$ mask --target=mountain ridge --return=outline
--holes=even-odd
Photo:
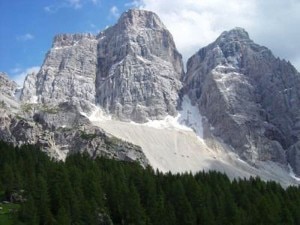
[[[289,176],[289,163],[296,175],[300,175],[300,113],[299,108],[300,94],[297,89],[300,85],[299,72],[289,63],[274,57],[271,51],[265,47],[255,44],[244,29],[238,28],[223,32],[213,43],[201,49],[187,61],[187,73],[184,73],[182,58],[176,47],[171,35],[155,13],[142,10],[130,10],[122,14],[116,25],[108,28],[96,35],[88,34],[62,34],[56,36],[41,68],[37,74],[29,74],[26,78],[21,97],[23,106],[29,103],[30,111],[23,114],[36,124],[41,122],[53,127],[51,131],[58,137],[55,141],[61,141],[61,135],[55,132],[68,118],[58,111],[51,114],[52,110],[63,104],[70,104],[75,109],[90,119],[92,114],[99,122],[86,121],[84,125],[89,132],[96,125],[104,135],[109,134],[143,147],[144,153],[125,147],[124,151],[130,159],[139,158],[147,164],[147,157],[152,157],[149,163],[161,163],[164,167],[169,159],[181,163],[178,168],[191,168],[186,165],[195,164],[192,169],[216,169],[240,176],[259,175],[261,170],[265,179],[277,179],[284,183],[295,183],[285,176]],[[193,126],[187,122],[191,117],[202,118],[199,129],[203,131],[203,137],[192,138],[189,143],[188,138],[195,134],[190,131],[165,127],[171,140],[165,141],[163,132],[159,135],[155,134],[155,129],[144,127],[144,123],[180,116],[180,108],[187,113],[181,122],[185,126]],[[149,147],[156,143],[146,144],[151,141],[161,143],[169,154],[155,156]],[[185,96],[189,98],[192,105],[196,106],[199,112],[186,105]],[[177,148],[180,137],[185,142],[187,153],[183,147]],[[143,142],[137,139],[138,135],[134,129],[141,129]],[[105,120],[100,116],[104,114],[112,116],[113,120]],[[97,148],[93,148],[91,155],[103,153],[104,149],[97,153]],[[10,132],[6,124],[1,129],[6,134]],[[46,105],[48,116],[42,116]],[[268,170],[276,167],[274,174],[270,174]],[[64,137],[62,142],[71,141]],[[140,124],[138,128],[132,122]],[[174,168],[174,164],[169,164],[170,168]],[[71,132],[64,135],[75,135]],[[60,120],[59,124],[52,122]],[[125,158],[117,156],[120,160]],[[244,161],[250,165],[245,166]]]

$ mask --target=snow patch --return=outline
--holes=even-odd
[[[179,123],[180,114],[179,113],[176,117],[170,116],[165,117],[163,120],[148,120],[148,122],[140,125],[142,125],[158,129],[171,129],[184,130],[191,131],[191,129],[187,127],[186,126]],[[138,123],[132,122],[130,123],[134,124],[139,125]]]
[[[38,96],[34,95],[32,97],[31,95],[29,102],[33,104],[37,104],[38,102]]]
[[[92,122],[97,122],[110,120],[112,119],[111,116],[104,112],[104,110],[99,107],[95,105],[93,105],[95,109],[96,110],[92,111],[88,116],[88,114],[84,112],[80,112],[80,114],[86,117]]]
[[[136,55],[137,59],[146,64],[148,64],[152,62],[142,57],[137,55],[137,57]]]
[[[53,50],[57,50],[69,48],[72,46],[61,46],[59,47],[54,47],[52,48]]]
[[[188,96],[186,94],[183,98],[182,105],[182,110],[178,111],[178,115],[174,117],[169,115],[167,116],[162,120],[150,120],[142,125],[158,129],[170,129],[188,131],[194,131],[199,138],[203,140],[203,134],[202,117],[197,107],[192,105],[190,100]],[[141,125],[140,124],[133,122],[130,123],[137,125]]]
[[[197,136],[201,139],[203,139],[203,132],[202,117],[197,107],[192,105],[189,96],[185,95],[182,102],[182,110],[178,111],[178,116],[172,116],[168,115],[162,120],[148,120],[148,122],[142,124],[131,121],[130,124],[135,125],[141,125],[158,129],[171,129],[176,130],[191,131],[195,132]],[[93,122],[111,120],[112,118],[111,116],[104,112],[104,110],[99,107],[94,105],[95,109],[89,116],[86,112],[81,112],[82,115],[86,117]]]
[[[297,181],[300,181],[300,178],[296,176],[291,166],[289,165],[291,164],[288,164],[289,174],[291,177]]]
[[[104,39],[105,38],[107,37],[105,36],[103,36],[99,38],[99,41]]]
[[[179,111],[180,116],[179,117],[179,123],[182,124],[186,125],[186,126],[191,128],[200,138],[203,138],[203,126],[202,121],[203,117],[202,117],[200,112],[197,106],[193,106],[188,96],[186,94],[183,98],[182,107],[182,109],[183,110]]]

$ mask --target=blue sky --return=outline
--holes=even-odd
[[[137,7],[153,11],[160,17],[172,34],[178,49],[185,61],[200,48],[214,41],[223,31],[238,27],[242,27],[247,30],[254,41],[271,49],[275,56],[289,60],[300,72],[300,0],[294,0],[164,0],[48,0],[0,0],[1,13],[0,18],[0,71],[7,73],[21,84],[27,72],[37,71],[41,65],[47,52],[51,46],[53,38],[57,33],[83,33],[88,32],[97,33],[109,25],[113,25],[121,13],[132,7]]]
[[[1,30],[0,41],[0,70],[5,72],[12,76],[17,76],[21,73],[37,67],[41,65],[45,55],[51,46],[53,38],[57,33],[77,33],[88,32],[97,33],[105,28],[106,26],[114,24],[120,13],[130,7],[130,1],[111,0],[109,1],[85,0],[56,0],[51,1],[47,0],[0,0],[0,6],[1,10],[0,19]]]

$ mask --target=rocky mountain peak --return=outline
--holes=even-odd
[[[222,42],[239,41],[249,41],[250,39],[248,32],[243,28],[237,27],[228,31],[224,31],[219,37],[217,40],[217,42]]]
[[[289,152],[289,162],[297,173],[300,174],[300,163],[293,159],[299,157],[299,145],[300,137],[299,126],[300,112],[299,108],[300,102],[300,77],[298,72],[288,63],[275,57],[269,49],[253,42],[246,31],[240,27],[220,34],[215,42],[201,49],[188,60],[187,71],[184,81],[184,88],[193,102],[197,103],[200,110],[214,128],[214,134],[220,137],[228,144],[234,148],[238,154],[249,161],[264,160],[269,160],[286,163],[287,156],[285,152]]]
[[[169,114],[175,116],[178,96],[178,92],[181,87],[180,79],[183,73],[183,67],[182,58],[177,50],[171,34],[165,27],[156,14],[148,11],[134,9],[123,13],[117,24],[103,31],[99,37],[98,52],[98,69],[96,81],[96,103],[100,105],[107,111],[123,120],[133,120],[137,122],[144,122],[148,119],[154,119],[161,118]]]
[[[72,46],[75,44],[76,44],[84,39],[96,39],[96,38],[93,34],[87,33],[85,34],[59,34],[55,36],[53,41],[52,48],[57,48],[61,47]]]
[[[176,49],[172,36],[160,20],[157,15],[149,11],[133,9],[123,13],[117,24],[106,29],[96,36],[89,34],[62,34],[55,37],[52,47],[46,57],[39,73],[26,79],[21,98],[24,101],[44,103],[57,103],[71,101],[77,105],[86,113],[90,113],[95,105],[99,105],[107,112],[122,120],[133,120],[139,122],[145,122],[149,118],[154,119],[163,117],[169,114],[175,116],[178,97],[178,92],[181,87],[180,80],[183,74],[183,65],[181,56]]]
[[[117,24],[130,29],[137,27],[141,28],[156,29],[167,29],[156,14],[150,11],[143,10],[137,9],[130,9],[122,14]]]

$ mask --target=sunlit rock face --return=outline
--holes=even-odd
[[[43,64],[40,70],[37,74],[31,74],[26,77],[21,97],[21,100],[26,102],[51,103],[51,104],[69,101],[76,103],[84,109],[95,102],[95,85],[97,66],[97,46],[98,42],[95,36],[88,34],[64,34],[55,36],[52,47],[47,54]]]
[[[184,93],[188,94],[193,103],[197,104],[201,112],[208,120],[215,135],[222,138],[224,142],[232,146],[239,155],[253,163],[257,160],[270,160],[286,164],[288,160],[296,172],[300,175],[299,160],[299,144],[295,144],[300,141],[300,75],[290,63],[275,57],[270,50],[253,42],[246,31],[241,28],[237,28],[221,34],[215,42],[200,50],[187,61],[187,73],[183,80],[184,84]]]
[[[80,106],[83,111],[89,112],[92,104],[97,104],[116,117],[123,120],[132,120],[138,122],[144,122],[148,119],[158,119],[170,115],[175,115],[178,97],[178,92],[181,87],[180,80],[183,74],[183,68],[181,56],[176,49],[172,36],[159,19],[154,13],[142,10],[130,10],[122,15],[116,25],[108,28],[96,36],[89,34],[61,35],[56,36],[52,47],[48,53],[39,73],[35,76],[28,76],[25,82],[22,98],[23,101],[32,101],[32,96],[36,96],[36,101],[44,103],[55,102],[71,101]]]
[[[184,108],[184,98],[193,104],[189,108],[196,106],[197,110],[187,112],[188,118],[204,118],[193,124],[193,131],[203,130],[203,143],[218,143],[231,154],[236,152],[239,160],[248,162],[250,167],[259,169],[259,165],[276,164],[286,172],[289,163],[296,174],[300,176],[300,75],[290,63],[275,57],[270,50],[253,42],[246,31],[240,27],[222,33],[215,42],[201,49],[187,61],[187,73],[184,73],[182,59],[176,48],[172,36],[155,13],[143,10],[129,10],[121,15],[117,23],[96,35],[88,34],[64,34],[56,36],[40,70],[37,74],[27,75],[21,95],[22,104],[31,103],[20,109],[26,109],[34,103],[34,110],[25,113],[33,124],[50,124],[58,129],[61,124],[68,124],[73,118],[71,114],[58,111],[57,115],[45,115],[40,112],[50,109],[50,113],[64,104],[72,105],[77,113],[91,119],[98,110],[109,115],[113,120],[99,126],[107,125],[107,131],[99,130],[99,136],[110,132],[121,138],[128,133],[120,131],[119,123],[131,129],[130,141],[140,144],[136,137],[142,135],[141,139],[149,136],[148,129],[164,148],[172,146],[173,142],[157,136],[157,132],[147,128],[141,130],[142,134],[137,134],[135,126],[125,122],[132,121],[141,123],[154,121],[177,115]],[[65,137],[55,133],[55,146],[77,147],[71,144],[80,133],[71,133]],[[96,144],[90,143],[84,145],[90,153],[96,151],[97,147],[102,145],[100,140]],[[145,152],[154,157],[155,150],[142,142]],[[139,157],[138,150],[133,153],[127,153]],[[47,140],[52,144],[52,136],[47,136]],[[37,131],[24,132],[30,136]],[[198,155],[199,147],[192,147]],[[86,130],[95,129],[86,124]],[[64,147],[58,147],[60,153],[64,151]],[[195,126],[204,123],[203,129]],[[177,135],[171,135],[175,140],[179,140]],[[166,159],[171,159],[161,150]],[[193,168],[199,168],[196,162]],[[154,162],[162,162],[161,158]],[[164,146],[164,141],[169,144]],[[201,156],[197,155],[200,162]]]

